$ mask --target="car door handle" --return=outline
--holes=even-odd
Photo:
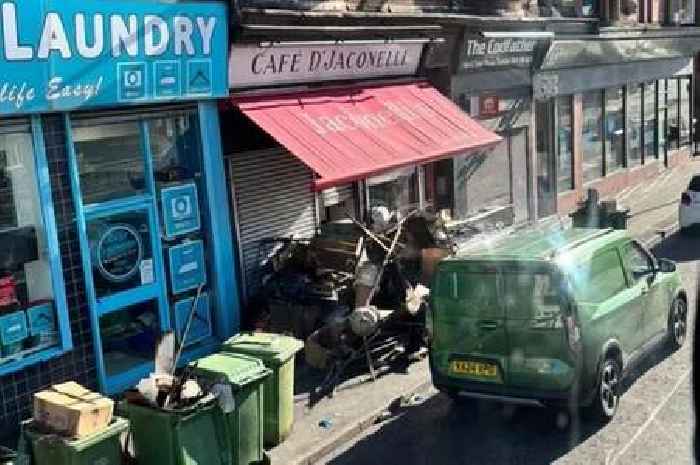
[[[478,323],[478,327],[482,330],[487,331],[491,331],[495,330],[499,327],[499,323],[497,321],[489,320],[483,320]]]

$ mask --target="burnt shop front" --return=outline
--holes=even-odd
[[[435,38],[404,37],[400,39],[365,40],[253,43],[234,43],[229,64],[231,96],[221,113],[223,143],[227,161],[242,286],[242,299],[251,309],[245,316],[253,318],[271,265],[269,258],[283,241],[331,237],[348,223],[348,216],[368,222],[383,216],[399,218],[414,210],[436,211],[436,160],[486,151],[500,139],[479,125],[419,75],[424,52],[440,42]]]
[[[230,227],[216,98],[227,95],[228,16],[226,6],[213,3],[34,1],[29,2],[1,2],[3,40],[0,55],[0,384],[0,425],[13,425],[28,415],[32,393],[54,383],[72,380],[110,394],[124,390],[152,371],[155,342],[161,332],[172,329],[180,336],[195,294],[199,294],[196,317],[184,346],[187,361],[212,351],[220,340],[231,335],[237,326],[237,299]]]

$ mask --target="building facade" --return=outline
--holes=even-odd
[[[0,431],[12,431],[30,412],[32,392],[69,379],[113,395],[131,386],[151,370],[155,339],[164,330],[182,331],[184,317],[197,301],[197,322],[186,348],[184,361],[212,352],[222,340],[246,326],[263,279],[262,264],[278,239],[311,237],[330,223],[350,216],[367,220],[423,208],[482,232],[572,212],[591,187],[608,197],[690,159],[696,137],[694,68],[700,35],[698,1],[618,0],[405,0],[366,2],[339,0],[200,2],[48,2],[51,8],[19,9],[19,1],[2,1],[3,47],[0,51],[0,245]]]
[[[237,327],[238,301],[232,269],[233,250],[216,99],[227,96],[226,70],[229,18],[227,5],[212,3],[107,2],[60,1],[22,8],[14,2],[2,2],[3,47],[0,56],[3,77],[0,83],[0,244],[0,432],[16,432],[20,420],[31,415],[31,394],[52,384],[72,380],[109,394],[119,393],[152,371],[156,337],[165,330],[183,331],[184,320],[198,291],[197,321],[184,353],[187,360],[210,352]]]

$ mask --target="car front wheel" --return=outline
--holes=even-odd
[[[683,299],[676,297],[671,306],[668,329],[668,340],[670,345],[673,350],[677,350],[681,348],[685,342],[687,333],[687,304]]]

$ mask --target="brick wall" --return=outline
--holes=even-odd
[[[31,397],[33,393],[53,384],[70,380],[74,380],[92,389],[96,388],[95,362],[92,341],[91,330],[82,269],[68,170],[67,155],[64,144],[65,134],[62,116],[57,115],[43,117],[43,125],[61,254],[63,264],[68,308],[69,310],[74,349],[62,357],[31,366],[26,369],[0,378],[0,437],[12,437],[16,432],[19,421],[31,415]]]

